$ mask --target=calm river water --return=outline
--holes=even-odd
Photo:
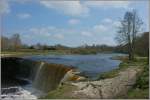
[[[125,54],[112,53],[114,54],[104,54],[88,55],[48,55],[44,56],[46,55],[40,56],[42,55],[38,56],[27,56],[24,58],[31,59],[37,61],[44,61],[50,63],[65,64],[63,65],[73,66],[78,69],[81,73],[82,74],[91,78],[95,78],[98,74],[109,71],[118,67],[118,65],[122,62],[119,60],[115,60],[111,59],[111,57],[118,56],[122,56]]]

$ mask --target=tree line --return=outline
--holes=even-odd
[[[45,45],[38,43],[34,45],[26,45],[22,43],[21,39],[19,34],[15,34],[10,37],[9,38],[5,36],[1,36],[1,48],[2,52],[5,51],[33,51],[37,50],[42,51],[42,50],[55,51],[64,51],[71,54],[93,54],[100,53],[104,52],[124,53],[128,54],[128,44],[122,44],[115,46],[101,45],[94,45],[90,46],[86,44],[81,46],[75,47],[70,47],[59,44],[55,45]],[[135,54],[139,55],[140,56],[147,56],[149,52],[149,34],[147,31],[136,37],[135,46]]]
[[[20,35],[19,34],[15,34],[13,35],[9,38],[5,36],[1,36],[1,50],[4,51],[10,50],[11,51],[15,51],[19,50],[22,46],[22,41],[21,43]]]
[[[67,53],[80,54],[95,54],[99,52],[111,52],[114,48],[113,46],[101,45],[94,45],[94,44],[91,46],[87,45],[87,44],[80,46],[76,47],[72,47],[66,46],[59,44],[51,46],[53,45],[49,45],[43,44],[38,43],[34,45],[30,45],[24,44],[22,42],[19,34],[15,34],[10,37],[2,36],[1,37],[1,48],[2,52],[5,51],[33,51],[37,50],[40,51],[44,50],[55,51],[66,51]]]

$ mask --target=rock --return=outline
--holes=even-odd
[[[84,77],[80,76],[77,78],[77,81],[83,81],[88,80]]]
[[[75,72],[75,71],[71,69],[72,70],[70,70],[66,73],[64,77],[61,81],[61,83],[64,83],[70,81],[82,81],[86,80],[86,78],[78,75],[75,75],[79,73],[80,72]]]
[[[132,86],[133,85],[135,84],[136,78],[136,74],[141,70],[137,70],[137,68],[134,68],[130,67],[132,68],[128,68],[125,70],[120,72],[119,75],[113,78],[106,79],[97,81],[90,81],[82,82],[70,83],[73,85],[78,87],[78,90],[74,91],[73,94],[74,97],[83,98],[88,98],[99,99],[97,98],[109,99],[109,98],[111,99],[116,97],[116,96],[125,94]]]

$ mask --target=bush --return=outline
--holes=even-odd
[[[143,72],[142,73],[137,80],[136,85],[135,83],[135,87],[142,89],[146,89],[149,88],[149,70],[148,66],[145,66]]]

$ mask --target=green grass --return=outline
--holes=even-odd
[[[148,88],[146,89],[141,89],[135,88],[137,89],[133,89],[129,91],[126,98],[131,99],[148,99],[149,97],[149,89]]]
[[[147,58],[143,57],[141,58],[139,57],[134,60],[135,61],[130,61],[126,58],[123,58],[119,57],[119,59],[120,59],[124,62],[120,63],[119,68],[115,69],[111,71],[102,73],[103,74],[98,75],[98,80],[101,79],[112,78],[118,75],[118,74],[121,70],[125,70],[126,68],[133,67],[140,67],[141,68],[147,64]]]
[[[3,51],[1,52],[2,56],[19,56],[34,55],[45,55],[49,54],[58,55],[73,54],[79,54],[83,55],[90,54],[95,54],[97,53],[93,50],[94,51],[90,50],[75,50],[77,49],[73,50],[42,50],[28,49],[21,49],[17,51]]]
[[[69,99],[73,99],[70,94],[71,92],[72,91],[76,89],[76,87],[69,84],[65,84],[62,86],[57,88],[57,89],[50,92],[45,96],[40,98],[41,99],[67,99],[65,98]]]
[[[125,69],[129,67],[129,65],[133,64],[133,61],[132,63],[130,62],[122,62],[119,66],[119,68],[113,70],[108,72],[105,72],[101,74],[98,76],[98,80],[101,79],[112,78],[117,76],[120,71]]]
[[[59,55],[66,54],[66,52],[61,50],[57,51],[54,51],[50,50],[52,51],[44,50],[37,50],[35,51],[33,50],[34,51],[30,50],[22,51],[24,50],[20,51],[5,51],[1,52],[2,56],[21,56],[34,55],[46,55],[50,54],[55,55]]]

